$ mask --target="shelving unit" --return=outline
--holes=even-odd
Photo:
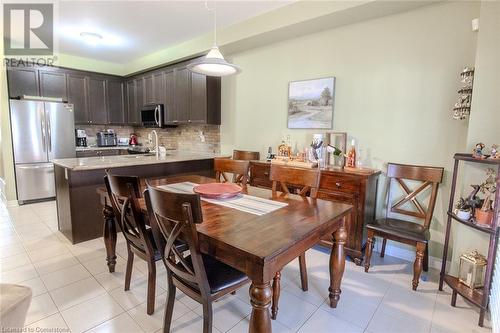
[[[443,290],[444,282],[453,290],[451,305],[455,307],[457,295],[458,294],[480,308],[480,313],[478,325],[482,327],[484,322],[484,318],[488,305],[490,289],[500,227],[498,219],[500,212],[500,194],[498,189],[495,194],[495,200],[494,217],[491,226],[484,226],[476,223],[474,219],[464,220],[457,217],[453,212],[453,208],[455,200],[455,195],[458,172],[460,162],[467,162],[492,165],[497,167],[497,189],[500,188],[500,159],[479,159],[473,158],[471,154],[456,153],[454,157],[454,166],[450,199],[448,211],[448,215],[441,269],[440,277],[439,290]],[[489,234],[489,243],[485,276],[484,285],[483,289],[472,289],[465,285],[459,282],[457,277],[446,274],[446,266],[448,254],[449,241],[452,221],[455,221],[479,231]]]

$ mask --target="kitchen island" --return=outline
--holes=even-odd
[[[103,178],[107,169],[111,169],[113,173],[121,175],[134,175],[143,178],[166,176],[195,174],[209,177],[213,177],[213,159],[219,157],[213,154],[169,152],[167,156],[157,158],[155,155],[125,155],[79,158],[56,159],[51,161],[54,165],[56,189],[56,195],[59,230],[74,244],[103,236],[103,225],[102,204],[97,193],[98,188],[104,186]]]

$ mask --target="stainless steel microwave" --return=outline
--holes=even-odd
[[[144,127],[152,127],[161,128],[166,126],[166,112],[163,104],[147,104],[142,108],[141,113],[141,122]]]

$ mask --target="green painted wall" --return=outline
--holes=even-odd
[[[289,81],[336,76],[334,130],[348,132],[350,138],[355,138],[361,149],[361,157],[365,165],[385,170],[387,161],[414,164],[445,166],[446,172],[437,202],[432,229],[431,256],[441,256],[444,227],[449,196],[453,153],[464,150],[467,134],[467,123],[451,119],[451,109],[457,97],[456,91],[460,85],[460,72],[465,65],[474,65],[476,36],[471,30],[471,20],[479,15],[479,3],[467,2],[456,2],[430,6],[399,14],[345,26],[233,54],[228,57],[244,69],[241,75],[223,79],[221,142],[222,151],[228,153],[234,148],[256,150],[265,155],[268,146],[277,147],[284,135],[289,134],[300,149],[309,143],[315,130],[287,130],[287,94]],[[384,179],[380,179],[379,215],[383,214],[382,204],[385,192]]]

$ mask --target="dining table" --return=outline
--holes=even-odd
[[[351,205],[292,194],[273,194],[271,190],[247,185],[244,189],[245,194],[254,198],[269,199],[283,204],[278,209],[264,214],[256,214],[244,209],[238,209],[215,203],[211,201],[201,200],[203,222],[197,225],[200,251],[217,259],[245,273],[251,281],[249,292],[252,309],[248,332],[253,333],[265,333],[272,332],[270,309],[272,298],[272,282],[274,277],[289,263],[326,238],[330,238],[333,242],[329,260],[329,268],[330,282],[328,292],[330,307],[335,308],[340,299],[342,278],[345,266],[344,245],[347,239],[347,226],[352,207]],[[116,260],[117,224],[105,187],[97,189],[103,208],[104,225],[103,233],[109,272],[114,272]],[[187,182],[197,184],[203,184],[215,182],[213,178],[195,175],[184,175],[141,180],[141,192],[148,185],[157,187]],[[143,197],[139,201],[143,213],[147,218],[147,210]]]

